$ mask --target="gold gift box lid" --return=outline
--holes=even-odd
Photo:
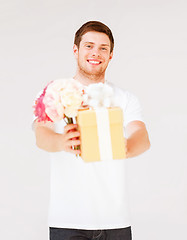
[[[96,124],[96,116],[95,111],[96,110],[87,108],[85,109],[79,109],[77,119],[78,117],[78,123],[81,127],[81,125],[87,126],[91,126]],[[121,108],[117,107],[111,107],[106,109],[110,110],[108,111],[110,120],[111,125],[112,124],[119,123],[123,123],[123,112]]]

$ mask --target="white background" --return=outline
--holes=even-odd
[[[49,195],[49,161],[47,153],[36,148],[34,134],[31,129],[32,117],[32,106],[35,96],[48,82],[57,78],[74,76],[76,64],[72,50],[74,35],[75,31],[85,22],[89,20],[100,20],[109,26],[113,32],[115,41],[114,57],[107,72],[107,79],[128,90],[135,94],[140,100],[143,110],[152,145],[150,150],[144,154],[134,159],[128,159],[129,194],[134,240],[166,240],[187,239],[186,229],[187,225],[187,176],[186,172],[187,162],[186,140],[187,136],[187,99],[186,95],[187,87],[186,83],[187,79],[187,4],[185,0],[141,0],[124,1],[78,0],[34,0],[30,1],[16,0],[0,0],[0,110],[1,114],[0,155],[1,166],[0,181],[1,192],[0,199],[0,232],[2,240],[44,240],[48,238],[47,218]]]

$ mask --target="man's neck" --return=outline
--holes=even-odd
[[[88,84],[103,82],[101,83],[105,83],[106,82],[105,77],[105,75],[100,76],[92,75],[86,76],[82,74],[78,73],[76,73],[76,74],[73,78],[78,81],[82,84],[86,86],[90,85]]]

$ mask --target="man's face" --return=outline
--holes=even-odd
[[[96,77],[100,77],[104,76],[104,74],[110,60],[112,59],[113,53],[114,52],[110,53],[110,41],[107,35],[103,33],[91,31],[83,35],[78,49],[76,45],[75,44],[73,48],[76,59],[77,59],[78,67],[79,72],[85,76],[89,76],[91,75]]]

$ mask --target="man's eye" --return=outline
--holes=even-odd
[[[102,50],[106,51],[108,49],[106,48],[102,48]]]
[[[86,45],[87,48],[91,48],[91,45]]]

